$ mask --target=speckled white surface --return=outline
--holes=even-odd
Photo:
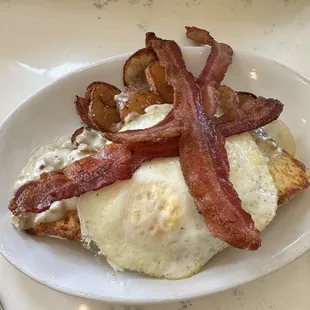
[[[217,38],[230,44],[235,48],[272,58],[310,77],[310,45],[309,41],[310,27],[310,2],[306,0],[169,0],[96,0],[0,0],[0,36],[1,40],[0,59],[0,86],[2,102],[0,106],[0,122],[4,119],[12,109],[31,94],[72,70],[110,56],[135,50],[143,44],[143,35],[145,31],[154,30],[161,36],[174,38],[183,45],[190,44],[185,40],[183,26],[187,24],[208,28]],[[200,310],[207,309],[278,309],[285,310],[310,309],[310,253],[296,262],[274,274],[252,283],[220,294],[190,302],[143,307],[108,305],[69,296],[56,292],[32,281],[14,268],[0,256],[0,298],[6,310],[43,310],[48,309],[71,310],[129,310],[144,309],[148,310],[163,309],[169,310],[186,309]]]

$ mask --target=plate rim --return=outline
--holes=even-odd
[[[30,272],[27,268],[23,270],[18,264],[6,251],[0,241],[0,254],[13,266],[23,274],[36,282],[59,292],[74,296],[111,303],[117,303],[135,305],[141,305],[183,301],[190,299],[194,299],[205,296],[209,296],[246,284],[275,272],[289,265],[298,259],[310,250],[310,242],[299,252],[284,259],[273,268],[268,269],[264,274],[250,276],[246,278],[241,278],[233,283],[227,283],[217,290],[209,293],[202,289],[196,293],[192,293],[182,292],[182,295],[171,295],[168,297],[162,297],[158,296],[150,298],[141,296],[141,297],[119,296],[108,295],[102,296],[95,294],[89,294],[76,290],[57,285],[53,282],[47,282],[40,278],[38,274]],[[68,79],[72,76],[84,71],[103,64],[107,62],[112,62],[116,60],[130,56],[132,52],[112,56],[74,70],[62,76],[30,95],[13,109],[4,119],[0,124],[0,134],[5,128],[15,113],[16,113],[24,106],[31,104],[33,99],[43,94],[49,89],[56,86],[64,80]],[[267,62],[271,62],[281,67],[297,77],[310,88],[310,78],[288,66],[271,58],[237,50],[233,51],[235,56],[243,56],[250,57],[254,60],[259,59]],[[182,51],[186,50],[198,52],[210,48],[201,46],[188,47],[181,46]]]

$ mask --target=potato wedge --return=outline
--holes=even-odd
[[[173,89],[167,82],[165,76],[165,71],[163,67],[161,67],[159,62],[158,60],[153,62],[146,68],[145,72],[146,78],[150,86],[151,91],[158,95],[159,95],[163,98],[166,103],[173,103]]]
[[[77,96],[75,103],[76,109],[82,120],[87,126],[101,130],[110,126],[110,121],[114,123],[114,121],[119,122],[119,117],[116,108],[116,104],[114,100],[114,96],[120,93],[120,90],[114,86],[104,82],[99,82],[97,81],[90,84],[87,88],[85,92],[85,99]],[[102,110],[106,110],[108,115],[104,118],[102,114]],[[101,105],[106,108],[98,109]],[[96,113],[94,113],[94,105],[96,108]],[[105,122],[104,126],[102,122]],[[101,111],[100,113],[97,111]]]
[[[145,74],[145,70],[153,61],[157,60],[156,53],[150,48],[143,48],[134,53],[125,63],[123,69],[123,82],[125,86],[127,86],[145,89],[149,88],[146,78]]]
[[[138,89],[130,87],[125,89],[118,97],[116,101],[117,101],[117,106],[120,117],[122,122],[124,122],[125,118],[130,114],[134,112],[139,114],[143,114],[146,107],[156,104],[160,104],[165,103],[162,97],[153,93],[149,90],[142,89]]]
[[[95,81],[88,85],[85,91],[85,98],[89,103],[91,99],[91,95],[95,87],[101,83],[100,81]]]
[[[86,99],[78,96],[76,96],[76,99],[74,103],[77,113],[80,117],[84,124],[85,124],[88,126],[93,127],[93,125],[91,121],[90,121],[88,117],[89,103]]]
[[[120,122],[120,117],[118,112],[116,106],[112,106],[105,103],[105,98],[102,92],[102,87],[99,85],[94,88],[91,95],[90,106],[89,105],[88,117],[91,122],[95,128],[101,131],[106,132],[114,132],[116,124]],[[114,95],[113,100],[114,102]]]
[[[95,93],[99,100],[102,100],[103,103],[108,106],[116,106],[116,104],[114,100],[114,96],[120,93],[120,90],[116,87],[110,84],[103,82],[96,81],[96,82],[91,83],[87,88],[85,92],[85,96],[86,100],[90,101],[93,91],[95,88],[99,89],[100,91],[97,90]]]

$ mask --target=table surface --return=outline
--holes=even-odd
[[[0,106],[0,122],[16,107],[35,92],[71,71],[111,56],[136,50],[143,45],[145,31],[155,31],[161,36],[174,39],[183,45],[189,45],[184,36],[184,25],[194,25],[209,29],[216,38],[230,44],[233,48],[274,59],[310,77],[310,61],[308,57],[310,53],[310,2],[306,0],[168,0],[0,0],[0,36],[1,40],[0,57],[0,87],[2,102]],[[141,306],[111,305],[70,296],[54,291],[39,284],[25,276],[0,257],[0,298],[6,310],[39,310],[43,309],[74,310],[105,310],[164,309],[168,310],[185,309],[199,310],[208,309],[277,309],[286,310],[310,309],[309,287],[310,279],[310,252],[289,266],[273,274],[251,283],[223,293],[187,302],[163,305]]]

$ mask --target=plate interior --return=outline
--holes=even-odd
[[[256,253],[230,248],[217,255],[196,275],[188,279],[173,281],[155,279],[132,272],[114,273],[103,259],[95,259],[92,254],[75,243],[42,237],[32,237],[16,231],[10,224],[10,218],[7,207],[12,194],[12,184],[29,157],[31,151],[39,145],[51,143],[57,136],[68,135],[81,125],[75,111],[73,104],[75,94],[83,96],[84,90],[88,84],[96,80],[102,80],[122,88],[122,66],[129,55],[122,55],[107,60],[67,76],[44,89],[19,106],[0,127],[0,160],[1,164],[0,185],[0,252],[15,266],[30,277],[52,288],[71,294],[100,300],[130,303],[150,303],[191,298],[215,293],[245,283],[285,266],[305,252],[310,246],[309,230],[310,214],[307,202],[310,198],[310,192],[305,193],[279,210],[275,219],[262,234],[262,246]],[[236,52],[233,63],[226,76],[225,83],[237,90],[249,91],[261,96],[278,98],[286,105],[281,117],[290,127],[297,141],[298,152],[297,157],[310,168],[310,145],[308,137],[310,117],[309,102],[310,95],[309,80],[289,69],[271,60]],[[209,52],[207,48],[183,48],[185,60],[190,71],[197,75]]]

